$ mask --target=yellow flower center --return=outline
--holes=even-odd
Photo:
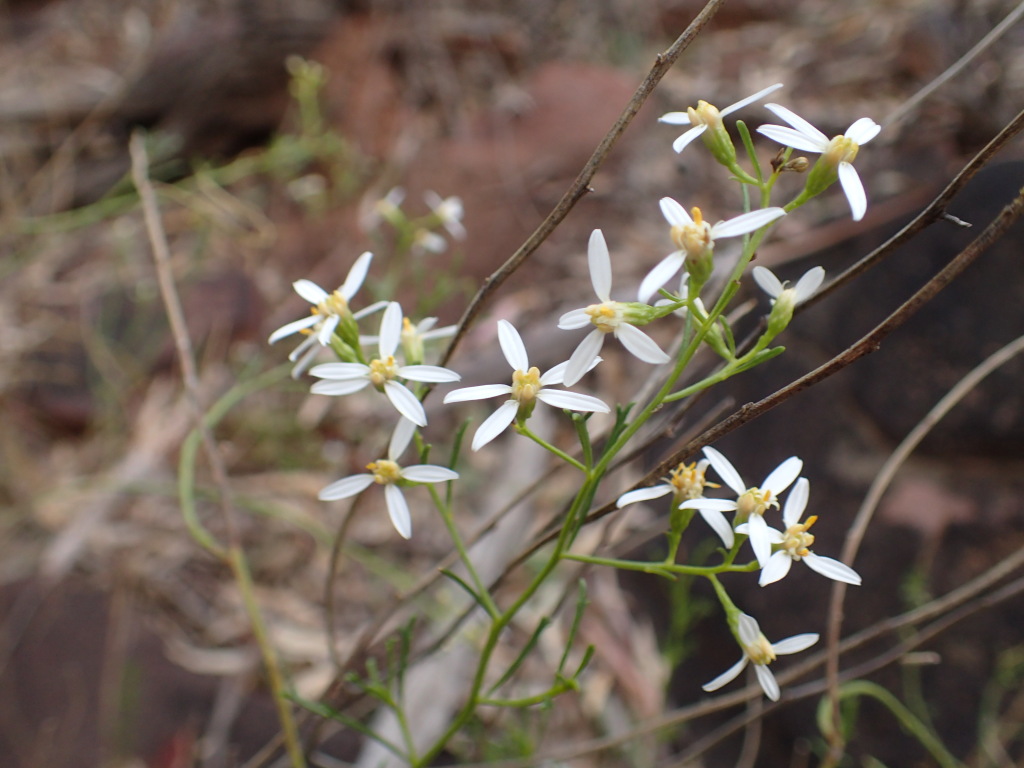
[[[676,247],[688,256],[697,256],[713,244],[710,225],[703,220],[702,214],[699,208],[693,207],[692,212],[693,223],[682,226],[672,226],[671,231],[671,238]]]
[[[540,372],[538,368],[534,366],[527,371],[517,370],[513,373],[513,380],[511,397],[523,405],[531,404],[535,399],[537,394],[541,389],[540,378]]]
[[[708,464],[705,460],[699,463],[695,462],[688,465],[684,463],[679,464],[670,474],[668,481],[675,489],[675,498],[677,502],[699,498],[703,495],[703,491],[706,486],[719,487],[717,483],[710,483],[705,480],[705,472]]]
[[[765,666],[776,659],[776,655],[768,641],[762,633],[753,644],[746,646],[744,650],[748,657],[753,663]]]
[[[687,112],[691,125],[696,126],[701,125],[705,125],[710,128],[714,128],[722,124],[720,112],[715,106],[703,100],[699,100],[696,108],[692,107],[687,108]]]
[[[764,490],[757,488],[751,488],[739,497],[737,501],[739,515],[742,519],[746,519],[752,514],[763,515],[770,507],[778,508],[779,504],[777,500],[773,498],[772,490]]]
[[[347,301],[338,289],[323,299],[313,310],[313,314],[319,314],[326,317],[333,315],[342,316],[349,311]]]
[[[592,324],[604,333],[614,332],[621,323],[623,314],[622,308],[620,302],[607,302],[600,304],[589,305],[584,312],[590,317]]]
[[[369,364],[370,371],[369,378],[372,384],[379,389],[387,381],[394,379],[397,375],[397,365],[394,356],[389,356],[384,359],[374,359]]]
[[[368,464],[366,468],[373,474],[375,483],[383,485],[393,484],[399,481],[401,468],[396,462],[390,460],[382,459]]]
[[[795,525],[788,528],[781,546],[795,561],[810,554],[809,547],[814,543],[815,536],[806,532],[817,521],[817,516],[812,516],[804,523]]]
[[[823,158],[831,165],[836,167],[842,162],[853,163],[859,151],[859,145],[855,142],[843,135],[833,137],[823,153]]]

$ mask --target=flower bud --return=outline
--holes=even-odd
[[[691,125],[704,125],[708,128],[702,135],[702,140],[716,160],[721,164],[731,169],[737,165],[737,156],[735,146],[722,121],[721,114],[717,108],[705,101],[699,100],[696,108],[690,107],[687,111],[690,118]]]

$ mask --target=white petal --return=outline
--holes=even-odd
[[[591,324],[591,318],[587,313],[585,308],[579,308],[566,313],[559,318],[558,327],[563,330],[573,330],[585,327]]]
[[[471,446],[473,451],[477,451],[496,437],[512,423],[518,411],[519,405],[516,400],[508,400],[479,426],[475,434]]]
[[[310,341],[315,343],[309,345],[306,351],[298,359],[290,374],[293,379],[298,380],[301,376],[312,364],[318,354],[320,347],[316,345],[314,337],[310,337]],[[288,358],[294,362],[293,356],[302,349],[302,344]]]
[[[769,526],[767,530],[768,539],[771,544],[781,544],[785,541],[785,537],[783,533]],[[742,523],[735,527],[735,532],[738,533],[749,536],[749,523]]]
[[[685,501],[680,504],[680,508],[687,508],[723,512],[734,511],[738,508],[737,501],[721,499],[711,499],[700,498]]]
[[[787,638],[771,645],[772,649],[777,655],[788,655],[800,652],[814,645],[819,640],[819,635],[815,633],[808,633]]]
[[[787,214],[782,208],[771,207],[742,214],[727,221],[717,223],[711,229],[712,238],[722,238],[733,237],[752,232]]]
[[[592,284],[597,296],[602,302],[610,301],[610,292],[612,284],[612,276],[609,252],[601,230],[596,228],[591,235],[588,246],[588,263]]]
[[[529,371],[528,355],[520,335],[515,327],[506,320],[499,320],[497,324],[499,343],[505,358],[514,371]]]
[[[655,293],[677,273],[684,263],[684,254],[679,250],[667,256],[653,268],[643,280],[638,290],[638,301],[646,303]]]
[[[402,478],[413,482],[424,483],[436,483],[457,480],[459,477],[458,473],[450,469],[434,465],[414,465],[402,468],[400,474]]]
[[[397,368],[397,374],[405,379],[425,383],[447,383],[459,381],[461,377],[458,373],[444,367],[429,365],[410,365]]]
[[[861,585],[861,577],[853,569],[839,561],[831,558],[816,555],[812,552],[802,558],[805,563],[814,571],[831,579],[853,585]]]
[[[565,371],[569,361],[566,361],[551,368],[540,377],[540,382],[543,387],[558,385],[563,384]],[[604,359],[599,356],[595,357],[590,367],[586,372],[592,370]]]
[[[363,491],[374,483],[374,476],[370,474],[360,474],[341,479],[330,484],[320,491],[318,498],[323,501],[330,501],[348,498]]]
[[[857,120],[848,128],[844,135],[858,145],[862,145],[870,141],[877,136],[882,127],[876,123],[870,118],[865,117]]]
[[[353,313],[353,318],[358,320],[369,315],[386,308],[390,302],[382,300],[375,302],[368,306],[360,310]]]
[[[598,355],[604,343],[605,334],[600,330],[596,328],[586,336],[576,349],[568,362],[562,382],[567,386],[572,386],[578,382],[587,371],[591,369],[593,361]]]
[[[616,330],[614,334],[627,350],[636,357],[644,362],[655,365],[660,365],[668,362],[671,358],[644,332],[630,324],[622,324]]]
[[[746,667],[749,659],[745,656],[739,661],[723,673],[708,683],[702,686],[702,689],[707,692],[712,692],[722,687],[737,678]]]
[[[326,291],[311,281],[305,279],[301,279],[293,283],[293,287],[296,293],[311,304],[317,305],[330,295]]]
[[[755,664],[754,667],[757,678],[766,696],[773,701],[777,701],[780,697],[780,690],[777,682],[772,672],[764,665]]]
[[[817,266],[806,272],[797,283],[795,287],[795,303],[799,304],[805,301],[815,293],[823,281],[825,276],[825,271],[823,267]]]
[[[711,465],[715,469],[719,476],[737,495],[741,495],[746,492],[747,488],[738,472],[727,458],[720,452],[711,446],[707,446],[702,450]]]
[[[317,334],[317,339],[322,346],[329,346],[331,338],[340,322],[340,316],[332,314],[325,318]]]
[[[755,130],[761,134],[785,146],[792,147],[798,151],[815,152],[819,153],[824,151],[825,147],[817,142],[810,139],[794,129],[786,127],[773,125],[762,125]]]
[[[767,268],[760,266],[755,266],[752,271],[752,277],[759,287],[773,299],[778,298],[783,289],[783,285],[775,275]]]
[[[369,385],[369,379],[365,378],[360,378],[346,381],[328,380],[316,382],[312,385],[310,391],[314,394],[333,396],[343,396],[357,392]]]
[[[395,381],[391,380],[384,383],[384,393],[398,412],[418,426],[423,427],[427,424],[426,414],[421,403],[411,391]]]
[[[670,225],[674,227],[683,227],[693,224],[693,220],[683,206],[671,197],[664,197],[659,200],[659,204],[663,215]]]
[[[768,526],[761,515],[752,514],[748,520],[748,534],[750,543],[759,564],[762,569],[765,567],[771,555],[771,545],[768,533]]]
[[[318,365],[311,369],[310,374],[316,377],[320,378],[336,380],[348,380],[366,377],[370,371],[369,367],[360,363],[327,363]]]
[[[272,333],[268,339],[268,343],[272,344],[279,340],[297,332],[315,325],[322,320],[321,315],[310,315],[299,320],[291,322],[279,328]]]
[[[617,499],[616,506],[619,508],[631,504],[660,498],[674,491],[673,486],[666,484],[660,484],[654,486],[638,489],[624,493]]]
[[[707,129],[707,125],[701,124],[690,129],[675,139],[672,145],[673,150],[677,153],[681,153],[688,145],[704,133]]]
[[[688,112],[682,111],[676,111],[667,113],[658,118],[658,122],[661,123],[673,125],[690,125],[690,118]]]
[[[416,425],[411,421],[403,417],[399,421],[395,428],[389,441],[388,458],[393,461],[397,460],[409,445],[415,433]]]
[[[610,407],[597,397],[562,390],[542,389],[537,395],[537,399],[546,404],[558,408],[581,412],[610,413]]]
[[[758,622],[751,616],[741,612],[737,622],[737,631],[741,642],[745,645],[749,646],[758,643],[761,635],[761,633]]]
[[[811,151],[822,151],[827,145],[829,141],[827,136],[808,122],[787,108],[777,104],[769,103],[765,105],[767,109],[789,124],[801,134],[809,139],[813,140],[817,144],[819,148]]]
[[[778,551],[773,553],[761,571],[758,583],[762,587],[780,580],[788,574],[792,564],[792,559],[785,551]]]
[[[729,106],[721,110],[719,114],[723,117],[741,109],[749,104],[759,100],[783,87],[783,84],[777,83],[764,89]]]
[[[399,302],[390,302],[384,312],[381,323],[379,345],[380,358],[384,359],[394,354],[400,342],[403,315]]]
[[[805,478],[800,478],[789,493],[783,509],[783,520],[786,528],[796,525],[800,520],[806,507],[809,496],[809,481]]]
[[[348,301],[356,294],[363,283],[367,274],[373,255],[371,252],[364,252],[354,263],[349,272],[344,283],[339,290],[342,296]]]
[[[411,518],[407,504],[400,488],[393,484],[388,484],[384,487],[386,503],[391,521],[398,532],[404,538],[408,540],[411,536]]]
[[[512,391],[511,385],[491,384],[489,385],[482,385],[457,389],[446,394],[443,400],[444,404],[486,399],[503,395],[509,395]]]
[[[866,213],[867,203],[865,190],[858,174],[853,165],[847,162],[840,162],[838,169],[839,181],[850,206],[853,221],[860,221]]]
[[[730,524],[721,511],[702,508],[697,508],[702,517],[712,528],[722,541],[726,549],[731,549],[735,541],[734,533]]]
[[[774,496],[778,496],[789,487],[798,476],[802,469],[803,463],[800,459],[794,456],[789,458],[783,462],[771,472],[760,487],[763,490],[770,490]]]

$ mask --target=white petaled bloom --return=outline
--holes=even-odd
[[[788,458],[772,471],[760,486],[748,487],[732,464],[717,450],[709,446],[704,448],[704,452],[711,465],[730,489],[738,495],[737,501],[721,499],[698,499],[687,502],[680,506],[723,516],[721,522],[712,523],[706,514],[705,518],[717,531],[724,519],[724,512],[736,511],[734,524],[747,523],[744,531],[749,537],[752,548],[760,566],[764,568],[771,554],[772,536],[763,516],[769,508],[779,508],[778,496],[796,480],[802,468],[802,461],[796,457]]]
[[[791,321],[794,309],[813,295],[824,280],[825,270],[820,266],[812,268],[799,279],[795,286],[790,287],[787,283],[783,283],[767,268],[757,265],[752,272],[754,280],[771,298],[772,310],[769,316],[768,324],[770,333],[774,335],[782,331]]]
[[[614,301],[610,298],[612,279],[610,256],[601,230],[595,228],[590,238],[588,248],[588,261],[591,281],[599,303],[565,313],[559,318],[558,327],[564,330],[573,330],[593,325],[594,329],[583,340],[571,356],[564,375],[564,384],[571,387],[592,367],[603,346],[606,335],[610,333],[618,339],[629,352],[642,361],[656,365],[668,362],[670,358],[650,337],[633,324],[639,317],[634,315],[634,309],[629,303]]]
[[[414,232],[411,244],[411,249],[418,253],[424,252],[437,254],[442,253],[447,249],[448,243],[442,235],[424,228],[419,228]]]
[[[424,200],[442,225],[452,237],[458,240],[466,239],[467,233],[462,221],[464,214],[463,204],[460,198],[454,196],[442,199],[436,192],[429,190],[424,193]]]
[[[669,112],[659,118],[659,122],[674,125],[689,125],[693,126],[674,141],[672,147],[678,154],[690,143],[699,137],[710,127],[714,129],[721,127],[722,118],[766,96],[783,87],[781,83],[768,87],[721,110],[704,101],[699,101],[696,108],[690,107],[684,112]]]
[[[562,384],[568,362],[559,364],[542,375],[537,367],[530,367],[526,350],[520,335],[513,325],[505,320],[498,320],[498,338],[503,354],[513,370],[512,385],[500,384],[475,386],[453,390],[445,396],[444,403],[464,402],[508,395],[510,399],[504,403],[478,427],[472,442],[472,450],[477,451],[496,437],[518,418],[528,418],[537,401],[559,408],[582,412],[609,413],[610,407],[596,397],[546,387]]]
[[[671,238],[677,250],[665,257],[643,280],[638,292],[638,300],[644,302],[675,275],[685,264],[690,274],[702,285],[711,274],[711,257],[716,239],[740,236],[754,231],[785,215],[783,208],[772,207],[746,213],[728,220],[711,225],[705,221],[699,208],[693,207],[693,217],[674,199],[666,197],[660,200],[661,211],[671,227]]]
[[[312,281],[302,279],[293,283],[294,290],[304,299],[312,304],[311,315],[276,329],[267,340],[272,344],[279,340],[296,333],[305,333],[308,337],[288,356],[291,361],[299,360],[292,374],[296,378],[312,360],[316,352],[315,343],[328,347],[331,338],[340,323],[347,319],[357,319],[382,307],[379,303],[353,314],[348,304],[363,284],[373,257],[372,253],[366,251],[354,263],[341,287],[330,294]]]
[[[446,482],[458,479],[458,474],[451,469],[433,465],[416,465],[404,467],[398,464],[398,459],[407,447],[415,431],[415,425],[407,419],[402,418],[392,434],[386,458],[370,463],[367,467],[369,473],[354,475],[339,480],[325,487],[318,495],[320,500],[329,501],[351,498],[376,483],[384,486],[385,500],[391,521],[401,536],[407,539],[411,537],[411,519],[408,505],[400,488],[405,485]]]
[[[807,532],[817,520],[817,516],[810,516],[805,523],[799,522],[809,499],[809,481],[805,478],[800,478],[789,493],[782,513],[785,533],[770,529],[771,541],[777,548],[762,569],[758,584],[762,586],[778,581],[787,575],[793,562],[802,561],[811,569],[831,579],[853,585],[861,585],[861,577],[850,567],[834,559],[816,555],[810,549],[815,537]]]
[[[705,692],[715,691],[737,678],[749,663],[753,663],[758,681],[767,697],[773,701],[778,701],[780,694],[778,683],[768,666],[777,656],[797,653],[806,649],[815,644],[819,638],[818,634],[810,633],[793,636],[773,644],[769,642],[761,632],[757,621],[751,616],[741,613],[738,618],[736,628],[737,639],[743,651],[742,659],[719,676],[702,687]]]
[[[458,381],[461,377],[453,371],[439,366],[419,365],[398,365],[394,355],[400,343],[403,317],[400,305],[396,302],[390,302],[385,310],[382,320],[379,338],[379,357],[370,361],[369,365],[358,363],[330,363],[316,366],[309,373],[324,380],[314,384],[311,389],[312,393],[330,395],[347,395],[358,391],[371,384],[379,391],[383,392],[401,415],[420,427],[426,426],[426,415],[422,405],[414,394],[396,379],[402,379],[425,383],[444,383]]]
[[[452,325],[435,328],[437,317],[430,317],[422,320],[415,325],[408,318],[404,318],[400,338],[400,345],[406,362],[410,364],[421,364],[424,359],[424,346],[426,342],[453,337],[458,326]]]
[[[785,107],[769,103],[766,107],[791,126],[763,125],[758,128],[758,132],[777,142],[800,151],[817,152],[822,154],[819,164],[824,163],[830,171],[836,173],[850,206],[853,220],[860,221],[866,212],[867,202],[863,185],[853,164],[860,146],[869,142],[880,132],[881,127],[871,119],[866,117],[856,120],[845,133],[831,139],[808,122]],[[811,170],[812,176],[818,166]],[[813,181],[809,176],[808,185]]]
[[[375,229],[385,220],[392,223],[398,222],[404,218],[401,207],[405,197],[405,191],[400,187],[394,187],[386,193],[384,197],[374,201],[369,208],[361,217],[360,223],[363,231],[371,231]]]

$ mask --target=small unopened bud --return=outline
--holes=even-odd
[[[810,166],[810,161],[805,157],[802,156],[792,159],[781,166],[780,172],[789,172],[804,173]]]

